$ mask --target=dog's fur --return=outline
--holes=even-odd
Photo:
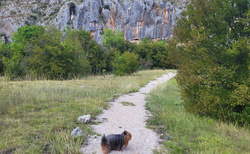
[[[128,146],[128,143],[129,141],[132,137],[131,133],[127,132],[129,131],[125,131],[121,134],[112,134],[105,136],[105,134],[102,136],[101,141],[101,145],[103,153],[106,154],[110,152],[112,151],[110,150],[115,150],[119,151]]]

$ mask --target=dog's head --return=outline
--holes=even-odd
[[[125,146],[127,146],[129,141],[132,137],[131,133],[127,132],[129,131],[125,131],[121,134],[123,134],[125,143]]]

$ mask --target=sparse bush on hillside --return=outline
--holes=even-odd
[[[53,12],[52,12],[48,15],[51,16],[58,13],[60,9],[60,7],[56,7]]]
[[[35,15],[30,15],[30,19],[31,18],[35,20],[37,19],[37,16]]]
[[[16,14],[16,11],[12,10],[10,11],[10,15],[12,15]]]
[[[48,3],[42,3],[40,6],[40,8],[47,8]]]

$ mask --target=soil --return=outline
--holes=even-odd
[[[81,152],[85,154],[102,154],[100,143],[101,141],[101,137],[104,133],[105,135],[112,134],[121,134],[125,129],[132,134],[132,138],[129,143],[127,147],[121,151],[111,151],[111,154],[152,154],[154,149],[161,149],[159,144],[160,138],[157,133],[150,129],[146,128],[146,121],[150,115],[150,112],[145,109],[146,100],[145,99],[147,95],[150,91],[158,86],[158,85],[163,83],[175,76],[175,73],[169,72],[171,73],[166,74],[161,77],[149,82],[145,87],[143,87],[137,92],[121,96],[113,102],[109,102],[113,105],[108,110],[104,110],[103,114],[99,115],[96,121],[103,122],[97,125],[92,125],[93,131],[97,133],[102,135],[101,136],[95,135],[88,138],[85,145],[81,148]]]

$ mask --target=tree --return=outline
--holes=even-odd
[[[29,47],[32,47],[32,45],[28,46],[25,45],[27,44],[31,44],[39,35],[39,34],[44,32],[44,28],[41,26],[29,26],[25,25],[25,26],[18,28],[17,33],[14,33],[12,37],[13,42],[11,44],[3,45],[0,48],[0,56],[1,60],[0,63],[2,63],[2,67],[0,71],[0,72],[5,74],[6,75],[11,79],[22,77],[26,75],[26,69],[25,71],[26,63],[26,62],[24,58],[27,57],[30,52]]]
[[[142,68],[150,69],[153,67],[161,67],[167,68],[168,66],[167,60],[168,54],[168,50],[166,47],[166,42],[161,40],[154,42],[151,41],[144,38],[140,44],[135,48],[134,52],[138,54],[140,58],[140,63]]]
[[[11,49],[9,44],[2,43],[1,45],[0,43],[0,75],[3,75],[4,74],[5,66],[4,67],[3,59],[9,59],[14,55],[14,51]]]
[[[210,116],[224,120],[231,121],[236,121],[242,124],[250,122],[250,114],[249,94],[248,90],[249,84],[249,48],[250,43],[247,23],[243,21],[249,20],[247,15],[249,3],[247,0],[214,0],[210,1],[204,0],[194,0],[191,4],[187,6],[187,10],[183,12],[181,17],[173,31],[173,37],[168,40],[168,48],[171,50],[170,57],[174,58],[178,70],[177,81],[181,88],[182,95],[184,99],[186,109],[197,114]],[[243,94],[240,97],[239,93]]]
[[[102,43],[104,47],[110,48],[114,48],[118,50],[122,53],[123,53],[125,49],[124,50],[125,40],[123,34],[120,30],[119,28],[116,32],[116,34],[113,30],[109,29],[105,29],[104,32],[103,36],[102,34],[103,41]]]
[[[131,53],[127,51],[125,52],[121,55],[117,54],[115,59],[114,64],[116,75],[129,75],[135,72],[136,72],[139,67],[139,60],[138,62],[139,55],[135,54],[136,53]]]
[[[90,46],[90,52],[88,54],[88,59],[90,63],[91,67],[91,69],[92,73],[96,74],[97,73],[102,73],[102,72],[106,67],[106,63],[105,54],[103,48],[97,44],[94,40],[92,40]]]
[[[14,33],[12,38],[13,42],[18,43],[24,44],[24,43],[32,41],[36,38],[37,38],[39,34],[44,32],[45,28],[41,26],[37,26],[33,25],[31,26],[25,25],[25,26],[18,28],[17,33]]]
[[[82,36],[81,35],[82,31],[73,30],[68,32],[64,38],[63,33],[58,29],[51,27],[46,27],[46,31],[38,37],[32,49],[32,53],[26,58],[27,64],[28,69],[33,72],[39,76],[44,76],[49,79],[65,79],[74,77],[84,75],[88,73],[90,69],[89,63],[86,58],[83,48],[84,41],[81,40]]]

